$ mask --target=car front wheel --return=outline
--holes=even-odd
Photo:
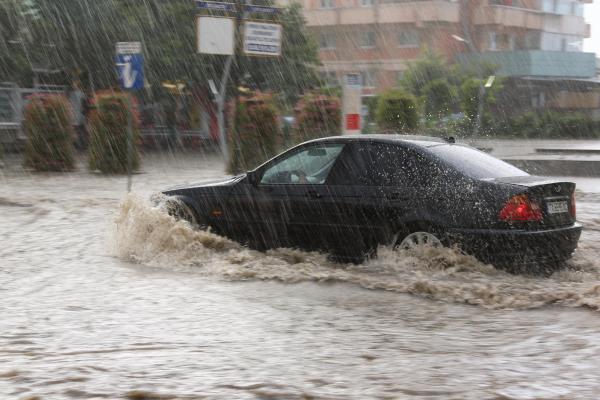
[[[169,200],[166,204],[166,209],[167,213],[176,219],[177,221],[182,220],[186,221],[193,227],[198,227],[198,222],[194,212],[189,205],[184,202],[180,200]]]

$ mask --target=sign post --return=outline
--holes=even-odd
[[[141,50],[141,42],[119,42],[116,46],[116,65],[119,71],[119,82],[122,89],[129,91],[133,91],[143,89],[144,85],[144,59]],[[131,99],[127,95],[127,172],[128,176],[127,183],[127,191],[131,192],[132,180],[133,142],[133,131],[132,106]]]
[[[361,75],[357,73],[353,73],[344,75],[343,88],[343,122],[342,120],[344,134],[357,134],[361,132],[361,128],[362,96],[361,98],[362,92]]]
[[[278,24],[247,20],[248,14],[259,14],[268,15],[274,18],[281,13],[281,8],[275,7],[250,5],[248,0],[238,0],[234,2],[195,0],[197,8],[201,10],[202,14],[197,16],[197,32],[198,52],[204,54],[227,55],[222,73],[218,92],[213,82],[211,89],[218,107],[217,116],[220,143],[220,147],[226,162],[230,161],[225,128],[225,121],[224,112],[227,95],[227,88],[230,77],[234,60],[244,54],[251,56],[281,56],[281,25]],[[234,69],[235,76],[231,78],[237,88],[240,73]],[[242,33],[242,23],[244,28]]]

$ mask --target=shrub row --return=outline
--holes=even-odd
[[[71,170],[74,166],[74,147],[75,133],[71,123],[71,114],[69,102],[63,95],[32,95],[24,111],[24,126],[27,139],[25,147],[25,165],[38,171],[62,171]],[[90,136],[89,153],[89,166],[91,170],[98,170],[104,173],[123,173],[127,171],[127,119],[130,112],[132,119],[134,145],[138,139],[138,118],[134,101],[129,95],[121,93],[105,92],[96,94],[88,121],[88,131]],[[132,169],[137,169],[140,159],[137,147],[133,145],[132,160]]]
[[[319,93],[308,93],[301,98],[294,109],[295,115],[295,124],[289,133],[288,143],[283,143],[283,135],[281,130],[278,112],[273,95],[258,92],[249,97],[239,99],[234,118],[234,130],[230,133],[229,142],[230,158],[228,170],[233,173],[249,170],[254,168],[273,156],[281,149],[282,145],[298,144],[304,141],[326,136],[339,135],[341,131],[341,104],[339,98]]]

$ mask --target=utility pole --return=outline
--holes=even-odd
[[[461,5],[460,15],[463,33],[466,39],[453,35],[454,38],[466,44],[472,55],[480,55],[479,51],[473,42],[472,37],[470,33],[469,0],[462,0]],[[475,123],[473,130],[473,136],[477,136],[480,129],[483,110],[483,103],[485,99],[485,88],[483,82],[484,77],[483,68],[478,58],[477,63],[477,71],[479,84],[478,99],[478,104]]]

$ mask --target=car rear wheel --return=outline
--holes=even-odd
[[[439,247],[443,247],[441,240],[433,233],[425,231],[417,231],[406,235],[401,241],[398,237],[396,238],[394,248],[401,250],[411,250],[423,246]]]

